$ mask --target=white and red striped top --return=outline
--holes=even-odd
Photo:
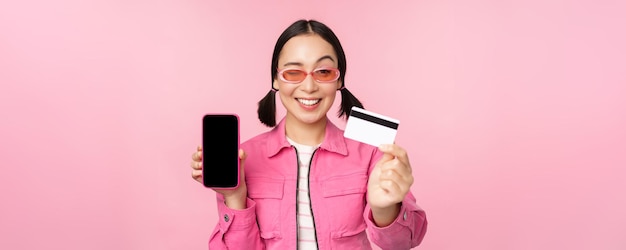
[[[309,250],[317,250],[316,235],[312,212],[310,204],[310,199],[308,187],[309,173],[309,165],[312,158],[312,155],[318,146],[311,146],[299,144],[287,138],[290,144],[296,148],[298,153],[299,166],[299,175],[297,201],[298,203],[297,209],[298,237],[298,249]]]

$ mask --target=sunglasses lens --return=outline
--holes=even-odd
[[[328,82],[337,80],[339,75],[339,71],[338,70],[328,69],[318,69],[313,72],[313,75],[316,80],[324,82]]]
[[[293,69],[291,70],[286,70],[282,73],[282,77],[287,81],[302,81],[305,77],[306,79],[306,74],[305,72],[300,70]]]

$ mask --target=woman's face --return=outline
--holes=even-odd
[[[328,83],[322,83],[318,82],[309,74],[301,83],[287,83],[277,76],[274,79],[273,85],[278,91],[281,100],[287,111],[287,120],[295,119],[300,122],[308,124],[313,124],[324,120],[335,99],[336,90],[341,87],[341,82],[338,80]],[[337,57],[332,45],[316,34],[297,35],[286,42],[280,53],[278,61],[278,71],[285,69],[299,69],[309,73],[320,68],[337,68]]]

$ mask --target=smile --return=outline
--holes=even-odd
[[[306,106],[312,106],[320,102],[322,100],[320,99],[304,99],[296,98],[297,101]]]

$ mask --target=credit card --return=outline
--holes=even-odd
[[[371,145],[377,147],[383,144],[394,144],[399,124],[399,120],[392,118],[366,110],[357,107],[353,107],[349,116],[344,133],[344,137],[348,138]]]

